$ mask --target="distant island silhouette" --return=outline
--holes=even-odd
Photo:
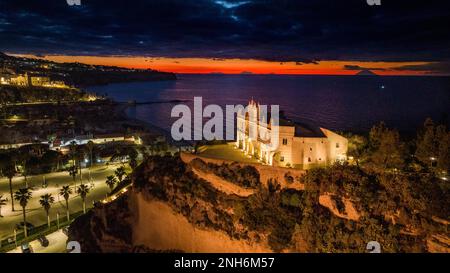
[[[362,70],[355,74],[357,76],[377,76],[379,75],[370,70],[366,69],[364,70]]]

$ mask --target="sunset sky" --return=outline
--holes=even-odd
[[[135,57],[127,57],[113,56],[109,57],[91,56],[77,56],[51,55],[43,57],[37,57],[33,55],[21,54],[15,54],[15,56],[38,58],[59,62],[78,62],[95,65],[96,64],[134,68],[147,69],[149,68],[164,71],[179,73],[199,73],[250,74],[307,74],[330,75],[351,75],[363,70],[370,70],[379,75],[423,75],[428,73],[427,71],[405,70],[408,66],[423,66],[431,63],[423,62],[384,62],[330,61],[319,61],[315,63],[275,62],[256,60],[226,59],[190,58],[169,58],[161,57],[157,58]]]
[[[381,6],[369,6],[365,0],[349,0],[343,1],[321,0],[139,0],[126,1],[112,0],[81,1],[81,6],[68,6],[65,0],[46,0],[36,1],[20,0],[8,1],[0,0],[0,51],[21,56],[36,56],[59,62],[77,62],[137,68],[149,68],[180,73],[250,73],[301,74],[354,74],[362,70],[369,70],[381,75],[450,75],[450,40],[448,28],[450,21],[448,1],[410,1],[406,0],[384,1]]]

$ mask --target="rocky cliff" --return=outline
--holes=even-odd
[[[217,252],[365,252],[367,242],[375,240],[380,242],[384,252],[444,252],[449,250],[447,229],[448,221],[442,218],[428,219],[417,211],[412,215],[404,208],[397,214],[366,203],[363,190],[358,192],[359,199],[347,192],[320,184],[317,175],[313,172],[300,177],[305,186],[303,191],[283,185],[274,180],[262,181],[258,172],[240,165],[213,165],[197,161],[184,162],[178,157],[152,157],[135,170],[132,176],[132,189],[111,203],[99,205],[87,214],[75,220],[70,229],[70,240],[80,241],[83,252],[149,252],[154,251]],[[346,175],[349,184],[354,179]],[[382,194],[381,190],[376,190],[376,194]],[[336,169],[333,174],[336,179]]]

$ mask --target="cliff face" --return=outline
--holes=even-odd
[[[416,208],[412,216],[408,205],[396,205],[394,211],[370,199],[394,193],[370,187],[367,194],[363,184],[353,189],[358,195],[352,195],[351,191],[320,184],[319,180],[338,179],[340,170],[330,170],[333,176],[329,177],[324,173],[310,172],[300,178],[306,187],[301,190],[292,187],[290,183],[278,184],[276,180],[262,181],[257,170],[235,164],[210,165],[198,159],[184,162],[179,157],[153,157],[143,164],[133,173],[131,190],[111,203],[98,206],[87,214],[79,218],[71,225],[69,239],[79,241],[84,252],[180,251],[189,252],[365,252],[367,242],[375,240],[381,243],[383,252],[445,252],[449,250],[447,220],[436,217],[428,219],[426,213],[433,213],[433,208],[424,208],[422,213]],[[350,184],[363,178],[345,173],[346,183]],[[404,201],[392,195],[399,204]],[[374,196],[364,196],[373,192]]]
[[[134,248],[132,241],[131,217],[132,217],[127,196],[122,196],[115,201],[106,205],[99,205],[84,215],[76,219],[70,227],[69,232],[69,240],[74,240],[80,243],[83,252],[132,252]]]
[[[206,181],[199,178],[193,173],[191,168],[180,160],[175,158],[166,157],[152,160],[140,166],[133,176],[133,189],[111,203],[98,206],[85,215],[75,220],[69,231],[69,239],[79,241],[83,252],[116,252],[151,251],[215,252],[268,252],[272,251],[263,237],[240,224],[235,217],[235,208],[246,199],[233,195],[229,195],[216,189]]]

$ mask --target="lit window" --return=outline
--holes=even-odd
[[[288,140],[284,138],[283,137],[282,143],[283,145],[287,145]]]

